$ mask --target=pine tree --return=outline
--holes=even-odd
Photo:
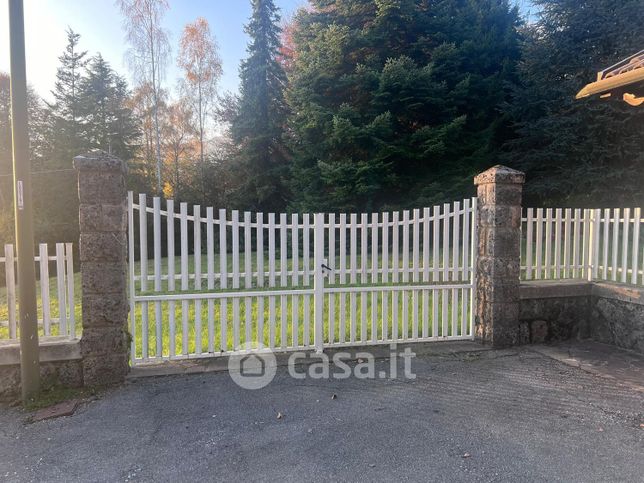
[[[279,12],[272,0],[252,0],[253,13],[245,30],[251,39],[247,49],[248,57],[242,63],[240,69],[241,84],[238,111],[231,122],[231,132],[233,140],[239,145],[239,161],[244,183],[239,192],[240,201],[245,207],[264,210],[279,210],[285,206],[287,195],[284,180],[287,156],[282,139],[286,112],[283,91],[286,79],[282,66],[278,61],[280,42]]]
[[[79,50],[78,45],[81,36],[68,27],[67,31],[67,45],[63,54],[59,57],[60,65],[57,70],[55,84],[52,93],[54,100],[49,106],[52,116],[52,129],[55,134],[53,141],[53,162],[58,166],[70,166],[73,156],[77,155],[85,148],[82,138],[80,114],[81,104],[80,86],[83,73],[87,60],[85,59],[87,52]]]
[[[513,101],[506,109],[515,119],[519,137],[507,144],[508,152],[505,162],[527,171],[526,195],[530,203],[561,203],[596,207],[604,205],[641,205],[644,201],[644,152],[641,147],[644,136],[644,110],[631,107],[620,100],[591,99],[575,100],[575,95],[585,84],[594,80],[597,72],[641,50],[644,46],[644,36],[640,27],[644,22],[644,9],[640,0],[534,0],[540,11],[537,22],[527,28],[520,71],[521,84],[514,92]]]
[[[126,81],[114,71],[101,55],[99,53],[88,62],[85,76],[81,83],[81,100],[80,109],[82,114],[84,133],[84,141],[89,149],[100,149],[126,160],[131,159],[134,140],[138,134],[131,111],[127,106],[128,90]]]
[[[57,159],[52,156],[53,148],[52,138],[55,142],[62,142],[53,127],[49,110],[35,91],[28,86],[27,101],[29,132],[29,147],[32,171],[35,236],[38,242],[61,241],[72,241],[74,234],[78,232],[78,223],[76,218],[69,216],[78,200],[75,185],[75,177],[69,175],[72,170],[70,165],[62,169]],[[0,72],[0,243],[14,243],[12,163],[10,96],[10,80],[7,74]]]
[[[471,174],[494,163],[507,124],[497,110],[508,94],[503,84],[512,82],[519,51],[517,31],[518,13],[503,0],[465,1],[461,0],[313,0],[313,9],[299,11],[295,19],[287,98],[290,110],[289,131],[293,153],[292,175],[296,209],[365,210],[426,204],[465,195],[471,188]]]

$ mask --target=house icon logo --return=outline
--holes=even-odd
[[[245,352],[244,348],[239,348],[236,353],[229,356],[228,363],[228,370],[231,377],[236,384],[245,389],[253,390],[260,389],[268,385],[273,379],[276,373],[276,359],[272,351],[260,347],[252,352]]]
[[[245,377],[264,377],[266,369],[266,364],[264,359],[255,354],[251,354],[243,357],[240,362],[240,373]]]

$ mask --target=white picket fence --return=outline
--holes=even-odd
[[[476,235],[476,199],[419,210],[366,214],[269,214],[207,209],[180,203],[178,213],[172,200],[166,201],[163,211],[160,198],[153,198],[151,208],[144,193],[135,204],[133,194],[129,192],[129,254],[132,350],[132,363],[160,360],[218,355],[241,350],[259,350],[263,347],[280,350],[388,343],[392,341],[471,339]]]
[[[37,275],[39,279],[38,284],[38,322],[41,326],[41,334],[46,336],[57,335],[75,337],[75,321],[73,248],[71,243],[57,243],[55,247],[55,254],[50,256],[47,244],[39,244],[38,255],[33,259],[38,263]],[[0,291],[4,290],[5,296],[0,296],[0,309],[6,308],[7,320],[0,320],[0,338],[16,339],[18,335],[17,310],[17,256],[13,245],[9,244],[4,246],[4,257],[0,257],[0,265],[4,270],[5,285]],[[51,283],[50,277],[55,277],[55,283]]]
[[[523,218],[522,231],[522,278],[526,280],[551,279],[578,279],[611,281],[639,285],[644,285],[644,237],[640,237],[641,227],[644,223],[641,208],[589,209],[536,209],[528,208]]]

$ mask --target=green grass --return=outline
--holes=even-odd
[[[27,402],[24,408],[30,411],[35,411],[44,408],[72,399],[88,399],[97,396],[101,394],[102,389],[97,387],[72,388],[55,385],[41,390],[37,397]]]

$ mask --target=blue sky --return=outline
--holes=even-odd
[[[24,0],[25,16],[28,82],[45,98],[49,98],[54,82],[58,59],[66,44],[65,27],[70,26],[81,35],[81,48],[87,50],[91,56],[99,51],[119,73],[130,77],[123,58],[127,48],[125,43],[121,16],[113,0]],[[243,30],[251,11],[249,0],[169,0],[171,7],[165,19],[164,26],[169,31],[172,50],[175,55],[183,26],[199,16],[206,17],[219,44],[224,73],[220,86],[221,90],[237,91],[238,85],[238,69],[240,60],[244,58],[248,39]],[[0,71],[9,72],[9,39],[7,3],[3,0],[0,4]],[[307,0],[275,0],[282,12],[282,17],[290,15],[300,6],[306,4]],[[165,86],[174,88],[179,74],[174,56],[166,74]],[[531,0],[513,0],[526,12]]]
[[[126,48],[120,13],[112,0],[24,0],[28,82],[43,96],[47,98],[53,86],[58,59],[66,44],[65,28],[69,25],[81,35],[81,48],[92,54],[99,52],[122,74],[129,76],[124,60]],[[165,27],[170,33],[170,42],[175,55],[183,26],[201,15],[208,20],[219,44],[224,73],[221,83],[221,90],[237,90],[239,61],[244,58],[248,38],[242,29],[251,12],[249,0],[170,0],[171,7],[165,19]],[[2,1],[0,5],[0,71],[9,72],[9,40],[7,2]],[[283,16],[291,14],[301,5],[305,4],[307,0],[276,0],[276,4],[281,8]],[[165,86],[174,87],[179,74],[174,56],[167,71]]]

